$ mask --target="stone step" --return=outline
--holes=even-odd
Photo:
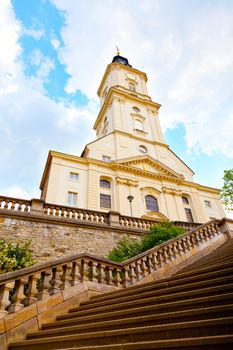
[[[147,341],[132,343],[123,343],[111,345],[102,345],[66,348],[59,348],[59,350],[80,350],[78,349],[87,350],[144,350],[159,349],[174,350],[174,349],[183,350],[232,350],[233,340],[233,335],[223,335],[219,336],[213,336],[192,338],[178,339],[151,341]]]
[[[89,309],[94,307],[106,305],[111,301],[111,305],[114,304],[132,300],[137,301],[135,300],[151,297],[149,296],[163,295],[166,293],[173,293],[175,292],[192,290],[204,288],[208,285],[208,287],[214,286],[222,284],[226,284],[232,282],[233,282],[233,274],[228,275],[230,276],[225,276],[213,279],[187,284],[187,283],[172,287],[167,283],[165,288],[155,289],[156,285],[152,285],[151,288],[147,291],[135,294],[135,293],[129,295],[125,294],[117,296],[116,295],[109,299],[110,298],[99,300],[95,300],[95,302],[89,302],[81,303],[78,308],[74,308],[70,311]]]
[[[106,300],[111,298],[116,295],[118,296],[123,295],[137,294],[147,290],[163,288],[167,286],[173,286],[178,285],[181,283],[186,284],[204,280],[205,281],[209,279],[213,279],[215,277],[225,276],[233,274],[233,269],[232,262],[230,265],[228,262],[227,267],[218,269],[220,270],[214,271],[206,272],[206,269],[202,270],[198,273],[191,275],[189,272],[169,277],[160,281],[156,281],[138,285],[124,289],[106,293],[107,294],[101,295],[93,296],[90,301],[85,302],[87,303],[91,302],[95,302],[98,300]],[[83,306],[86,303],[82,303]]]
[[[121,310],[126,308],[128,309],[141,306],[147,306],[152,305],[156,303],[169,302],[167,301],[174,302],[180,300],[186,300],[191,299],[196,296],[201,296],[218,295],[223,293],[232,292],[233,290],[233,283],[228,283],[220,285],[210,287],[204,287],[201,289],[197,289],[189,290],[184,292],[180,292],[162,295],[155,296],[133,300],[121,302],[115,302],[107,303],[103,306],[95,306],[94,304],[92,308],[82,309],[78,307],[70,309],[68,314],[63,316],[59,316],[58,319],[69,318],[71,314],[76,314],[77,316],[82,315],[86,315],[92,313],[97,313],[105,311],[111,311],[112,309],[117,310]]]
[[[42,326],[47,329],[51,327],[58,326],[66,326],[75,324],[79,325],[84,324],[90,322],[94,322],[114,320],[131,317],[140,316],[144,316],[148,315],[152,313],[172,313],[178,311],[184,311],[191,308],[203,308],[233,304],[233,293],[225,293],[227,294],[216,295],[212,296],[198,297],[192,299],[168,302],[146,306],[137,307],[130,309],[126,309],[115,311],[115,310],[104,312],[100,312],[87,315],[78,315],[75,313],[71,313],[68,318],[59,316],[57,317],[57,321]]]
[[[13,350],[20,349],[25,350],[29,349],[38,350],[44,349],[49,350],[63,348],[68,348],[74,346],[99,345],[104,345],[115,344],[121,342],[140,342],[145,340],[149,341],[175,339],[179,339],[219,335],[227,335],[233,333],[233,317],[228,317],[226,318],[176,323],[161,325],[143,327],[129,328],[124,328],[117,330],[103,331],[59,336],[55,337],[34,339],[18,342],[15,343],[9,346],[9,350]]]
[[[56,323],[48,328],[46,323],[43,327],[41,331],[28,334],[27,339],[29,339],[54,335],[62,335],[75,333],[82,332],[106,330],[120,329],[121,327],[130,328],[136,327],[140,325],[146,327],[146,326],[170,323],[175,322],[180,322],[227,317],[231,317],[233,314],[233,304],[228,305],[203,308],[191,309],[183,311],[175,311],[171,314],[172,313],[153,313],[149,315],[143,316],[138,316],[127,318],[122,318],[117,320],[113,320],[101,322],[89,322],[85,324],[78,325],[74,324],[75,325],[69,324],[64,326],[60,325],[58,326]]]

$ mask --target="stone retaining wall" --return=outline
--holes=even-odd
[[[8,215],[1,213],[0,216],[0,239],[9,239],[15,242],[15,241],[24,242],[29,239],[32,241],[31,246],[32,249],[37,262],[41,262],[68,255],[79,253],[88,253],[103,257],[107,257],[108,252],[111,251],[118,241],[126,234],[135,239],[146,233],[139,230],[136,232],[126,228],[112,227],[97,227],[93,225],[86,225],[75,223],[68,223],[60,222],[57,220],[41,219],[37,217],[24,217]]]

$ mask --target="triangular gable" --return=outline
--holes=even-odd
[[[124,166],[131,167],[157,174],[162,175],[163,175],[175,178],[181,179],[185,178],[180,174],[176,172],[161,162],[147,155],[142,155],[144,156],[137,156],[123,159],[115,161],[115,162]]]

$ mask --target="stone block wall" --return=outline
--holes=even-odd
[[[89,253],[101,257],[107,257],[109,251],[111,251],[118,241],[123,238],[124,235],[130,235],[130,238],[137,239],[146,232],[136,232],[125,228],[113,227],[97,227],[97,225],[86,225],[75,223],[75,224],[60,222],[57,220],[50,221],[52,220],[29,217],[31,218],[8,215],[10,216],[0,214],[0,239],[9,239],[15,242],[24,242],[29,239],[31,240],[31,248],[38,263],[60,257],[78,253]]]

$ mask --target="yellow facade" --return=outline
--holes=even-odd
[[[94,126],[96,133],[97,139],[85,146],[81,157],[50,151],[41,183],[42,197],[46,202],[63,205],[73,206],[100,211],[117,211],[124,215],[132,215],[138,217],[148,216],[163,220],[167,218],[171,220],[205,222],[213,218],[221,218],[225,215],[219,199],[219,190],[199,185],[193,181],[193,172],[169,147],[164,140],[159,121],[158,112],[161,104],[153,102],[147,91],[147,74],[131,67],[126,59],[118,55],[114,57],[112,64],[108,65],[98,90],[98,95],[100,99],[100,111]],[[129,196],[133,197],[131,204]]]

